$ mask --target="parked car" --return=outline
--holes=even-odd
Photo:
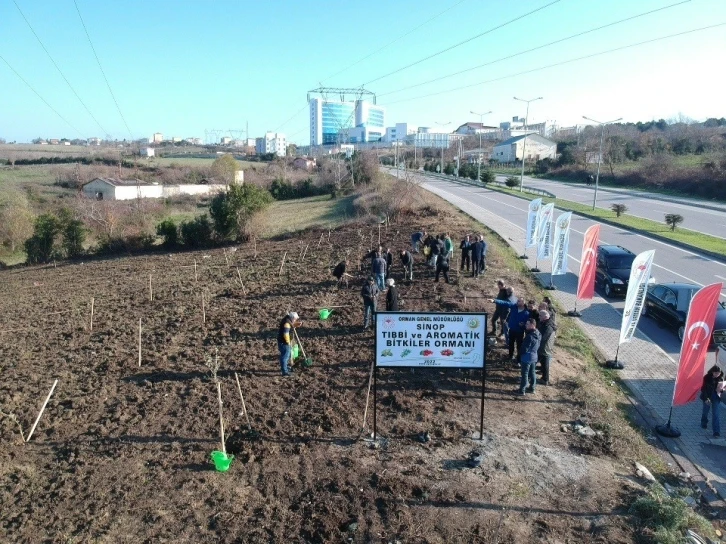
[[[627,292],[629,278],[633,261],[637,255],[623,247],[615,245],[599,245],[597,249],[597,263],[595,279],[595,287],[601,289],[606,297],[625,296]]]
[[[685,283],[665,283],[663,284],[652,284],[648,286],[645,302],[641,315],[650,317],[676,332],[678,337],[682,342],[685,332],[685,324],[691,299],[700,288],[697,284]],[[717,309],[711,343],[726,346],[726,306],[719,301]]]

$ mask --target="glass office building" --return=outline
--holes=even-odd
[[[385,109],[363,100],[353,101],[337,101],[315,98],[310,100],[310,139],[311,145],[329,145],[347,143],[350,137],[354,138],[356,142],[371,141],[379,141],[385,132]],[[361,130],[351,130],[356,128]]]

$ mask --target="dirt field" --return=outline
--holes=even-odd
[[[642,488],[607,433],[587,439],[560,426],[582,417],[597,429],[597,415],[581,398],[583,364],[560,348],[553,364],[553,384],[524,399],[514,399],[519,370],[504,362],[506,351],[499,348],[490,351],[484,441],[477,442],[481,374],[444,370],[382,370],[379,375],[378,424],[380,447],[359,438],[373,347],[373,332],[363,330],[358,281],[341,291],[334,287],[328,268],[348,254],[354,262],[378,235],[374,227],[354,224],[331,232],[310,231],[294,238],[258,243],[256,259],[251,242],[224,256],[223,250],[158,255],[0,272],[0,410],[18,415],[26,435],[55,377],[61,381],[30,443],[22,445],[16,426],[7,418],[0,419],[0,542],[429,542],[433,543],[634,542],[636,534],[626,506]],[[443,311],[494,309],[481,297],[495,295],[495,278],[512,275],[496,242],[490,252],[488,272],[479,282],[454,278],[453,284],[433,283],[430,271],[418,261],[412,285],[399,285],[404,310]],[[289,310],[298,310],[304,322],[299,332],[313,366],[284,379],[279,374],[275,337],[278,320]],[[222,363],[220,373],[229,436],[226,447],[237,456],[228,473],[215,473],[208,454],[220,446],[216,391],[204,362],[217,349]],[[462,234],[469,224],[463,215],[432,215],[404,221],[381,232],[385,244],[397,249],[407,243],[413,225]],[[234,377],[238,372],[254,432],[247,432]],[[482,466],[469,469],[465,459],[474,448],[483,453]],[[317,320],[317,307],[340,306],[329,321]],[[142,367],[138,366],[138,321],[142,322]],[[94,297],[93,331],[88,331],[90,298]],[[515,289],[541,295],[515,281]],[[202,295],[205,299],[206,324],[202,322]],[[149,301],[149,274],[155,299]],[[394,279],[402,274],[397,259]],[[373,422],[369,411],[366,437]],[[286,251],[283,273],[277,276]]]

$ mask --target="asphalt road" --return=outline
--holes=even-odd
[[[700,200],[681,200],[677,202],[661,200],[642,192],[635,191],[631,192],[604,190],[600,187],[597,198],[597,207],[610,210],[613,204],[623,204],[627,206],[629,215],[645,218],[664,224],[664,215],[670,213],[676,213],[684,216],[684,221],[678,228],[689,229],[726,239],[726,205]],[[594,185],[588,187],[583,183],[567,183],[524,176],[524,183],[525,187],[531,187],[548,191],[563,199],[587,205],[592,205],[594,194]],[[702,205],[721,207],[722,211],[707,209]],[[507,176],[498,175],[497,181],[505,181]]]
[[[601,243],[621,245],[637,254],[646,250],[655,249],[653,276],[657,282],[688,282],[705,285],[721,281],[726,283],[726,265],[695,253],[631,232],[601,223]],[[488,215],[493,214],[509,221],[513,229],[524,231],[528,201],[516,197],[483,188],[469,186],[421,175],[418,178],[423,187],[448,200],[486,225]],[[650,318],[642,318],[638,327],[677,362],[681,345],[674,332],[661,328]],[[581,250],[585,230],[596,221],[573,215],[570,238],[568,267],[570,272],[578,275]],[[621,312],[623,305],[623,299],[609,299],[610,303]],[[534,253],[530,248],[528,263],[534,267]],[[725,302],[726,298],[722,291],[721,300]]]

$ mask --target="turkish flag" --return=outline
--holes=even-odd
[[[592,298],[594,294],[596,265],[597,257],[597,246],[599,241],[600,225],[596,224],[588,228],[585,233],[583,244],[583,248],[580,265],[579,280],[577,294],[577,298],[583,300]]]
[[[692,297],[686,321],[680,355],[679,366],[674,389],[673,402],[675,406],[687,404],[698,397],[706,370],[706,357],[711,338],[718,303],[722,288],[722,283],[717,283],[702,288]]]

